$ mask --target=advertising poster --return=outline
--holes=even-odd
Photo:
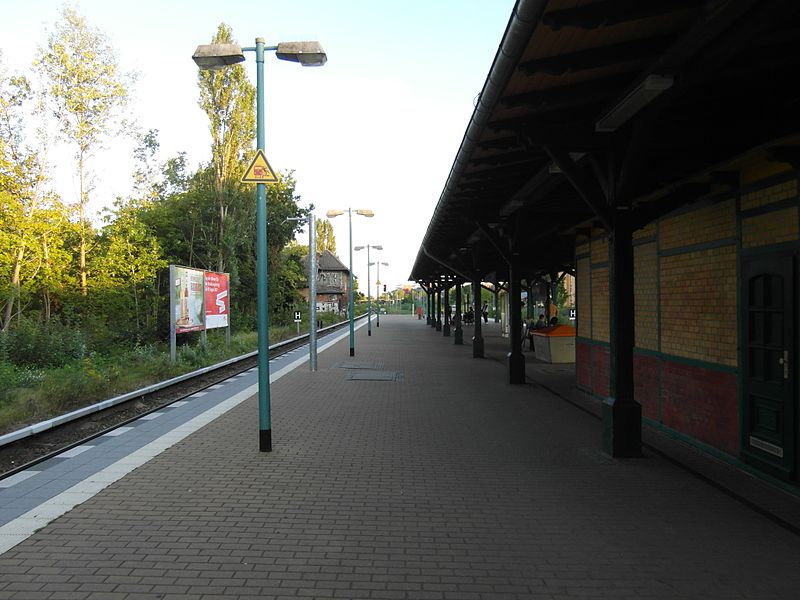
[[[229,275],[225,273],[220,273],[205,271],[205,325],[206,329],[220,328],[228,326],[229,312]]]
[[[205,315],[204,304],[204,271],[175,266],[173,283],[175,296],[173,308],[175,317],[175,333],[182,333],[201,330],[205,328],[204,319]]]

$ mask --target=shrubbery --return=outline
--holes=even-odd
[[[20,323],[0,336],[0,361],[18,366],[51,367],[59,367],[84,357],[86,353],[86,342],[83,334],[79,329],[66,326],[54,319],[46,323],[40,323],[30,319],[23,319]]]

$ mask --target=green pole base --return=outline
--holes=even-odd
[[[484,341],[483,337],[473,337],[472,340],[473,358],[484,358]]]
[[[437,319],[436,323],[435,324],[435,328],[437,332],[442,330],[442,324],[441,319]]]
[[[602,403],[603,433],[603,451],[616,458],[641,457],[641,405],[632,400],[622,402],[610,396]]]
[[[525,376],[525,356],[520,352],[511,352],[507,354],[508,376],[508,384],[522,384],[526,383]]]
[[[349,354],[352,358],[354,355],[354,348],[351,347],[349,350]]]
[[[450,325],[446,323],[442,326],[443,337],[449,337],[450,335]]]
[[[454,344],[457,345],[463,345],[463,331],[460,327],[455,329],[454,336]]]
[[[272,452],[272,440],[271,429],[267,429],[265,430],[259,430],[259,450],[262,452]]]

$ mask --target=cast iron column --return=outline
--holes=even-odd
[[[435,297],[436,307],[436,319],[435,328],[437,332],[442,331],[442,297],[440,284],[437,284],[437,288]]]
[[[443,325],[442,329],[444,337],[450,337],[450,323],[447,317],[449,309],[449,286],[445,283],[444,292],[444,314]]]
[[[615,457],[641,457],[641,406],[634,399],[633,355],[634,339],[634,268],[630,211],[623,208],[617,208],[610,242],[610,395],[603,403],[603,444],[605,452]]]
[[[499,286],[496,285],[494,292],[494,322],[498,324],[500,320],[499,299]]]
[[[459,281],[455,287],[455,296],[456,310],[454,318],[455,327],[454,332],[454,344],[459,345],[463,345],[463,332],[461,324],[462,305],[461,292],[461,282]]]
[[[473,354],[473,358],[484,358],[484,340],[482,336],[481,294],[481,277],[478,273],[473,281],[473,296],[474,320]]]
[[[431,325],[432,305],[432,292],[430,288],[426,292],[426,325]]]
[[[509,384],[525,384],[525,358],[522,352],[521,286],[517,273],[516,265],[512,261],[509,265],[509,278],[508,282],[509,306],[510,347],[510,351],[507,357]]]

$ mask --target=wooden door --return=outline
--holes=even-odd
[[[764,470],[785,479],[796,478],[797,407],[795,333],[795,258],[784,254],[745,259],[742,265],[743,391],[742,447],[744,459]]]

